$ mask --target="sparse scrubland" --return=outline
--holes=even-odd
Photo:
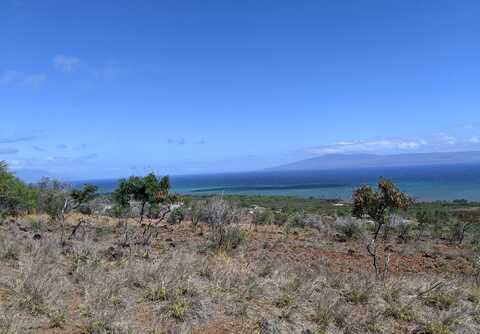
[[[388,181],[380,180],[378,190],[364,187],[355,192],[352,203],[281,197],[180,197],[170,194],[168,178],[158,179],[154,174],[122,180],[112,196],[97,196],[92,185],[73,191],[61,183],[45,180],[35,187],[24,185],[2,165],[0,170],[0,333],[312,333],[403,333],[440,334],[480,332],[480,251],[478,247],[480,206],[462,201],[451,203],[415,203]]]

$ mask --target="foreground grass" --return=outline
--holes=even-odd
[[[209,239],[210,231],[201,223],[194,228],[188,220],[176,225],[160,224],[148,245],[123,245],[125,226],[110,217],[84,217],[87,221],[70,241],[60,245],[60,225],[48,223],[45,217],[31,216],[4,220],[0,227],[0,333],[301,333],[414,333],[436,334],[480,332],[480,292],[475,283],[476,274],[472,250],[468,247],[429,237],[401,239],[393,232],[387,244],[391,253],[390,274],[385,281],[375,280],[364,244],[367,225],[351,231],[349,219],[317,216],[310,216],[308,227],[297,224],[258,226],[252,227],[247,219],[230,231],[228,247],[213,247]],[[71,231],[80,216],[74,215],[67,220],[67,231]],[[133,220],[127,227],[130,234],[142,231]]]

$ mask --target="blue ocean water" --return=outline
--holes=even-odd
[[[319,171],[271,172],[259,172],[216,174],[171,176],[172,190],[178,193],[195,195],[216,194],[220,193],[229,194],[290,195],[288,196],[329,198],[350,199],[354,189],[364,184],[375,185],[380,177],[385,177],[395,182],[401,190],[405,191],[420,200],[426,201],[464,199],[471,201],[480,201],[480,165],[451,165],[449,166],[436,166],[381,168],[346,169]],[[94,183],[99,187],[99,191],[105,193],[111,192],[117,186],[118,180],[91,180],[75,182],[77,185],[87,182]]]

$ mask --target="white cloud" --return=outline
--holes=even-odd
[[[35,73],[27,74],[16,71],[11,70],[7,70],[0,73],[0,86],[21,86],[38,87],[46,81],[47,77],[45,74],[39,73]]]
[[[77,69],[80,64],[80,59],[76,57],[62,55],[58,55],[53,58],[53,62],[54,68],[60,71],[65,73],[69,73],[73,72]]]
[[[33,74],[25,77],[22,84],[28,86],[38,87],[46,81],[47,76],[43,74]]]
[[[362,141],[341,141],[334,143],[335,144],[311,148],[307,150],[309,153],[318,154],[352,153],[359,153],[363,152],[378,153],[393,151],[405,151],[417,149],[426,144],[425,141],[403,140],[394,140],[380,139],[382,140]]]
[[[347,141],[338,141],[331,144],[308,148],[306,152],[310,154],[320,155],[329,154],[371,153],[376,154],[391,154],[411,152],[448,152],[471,151],[480,151],[480,136],[465,137],[456,136],[456,137],[443,133],[438,133],[426,139],[383,139],[369,140]]]
[[[468,141],[471,143],[476,144],[480,143],[480,139],[478,137],[474,136],[475,137],[471,137]]]

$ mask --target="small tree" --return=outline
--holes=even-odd
[[[75,189],[70,192],[70,196],[72,203],[72,209],[76,209],[81,208],[85,205],[90,201],[94,199],[97,189],[96,185],[85,184],[83,189]],[[85,220],[82,218],[80,218],[77,224],[72,231],[69,238],[70,239],[73,237],[78,229]]]
[[[62,230],[61,237],[61,243],[63,244],[65,240],[65,215],[69,212],[78,208],[92,199],[95,195],[97,188],[96,186],[86,184],[83,189],[71,189],[69,185],[60,181],[47,178],[42,178],[38,184],[38,206],[40,210],[48,215],[52,221],[59,222]],[[73,236],[83,220],[78,223],[69,238]]]
[[[97,186],[89,184],[85,184],[83,188],[84,189],[75,189],[70,192],[70,196],[72,200],[73,204],[73,209],[76,209],[86,204],[90,201],[93,200],[96,194],[97,190]]]
[[[375,222],[375,226],[372,238],[367,246],[367,250],[373,261],[373,264],[377,277],[385,276],[388,270],[389,255],[383,258],[383,268],[380,268],[378,249],[379,234],[388,222],[392,213],[400,209],[405,210],[414,204],[414,200],[406,194],[398,190],[394,183],[384,179],[380,179],[378,183],[378,191],[374,191],[370,186],[364,186],[356,190],[353,195],[353,209],[352,213],[354,217],[361,218],[367,217],[371,219]]]
[[[155,174],[151,173],[144,177],[134,176],[120,181],[118,187],[114,192],[112,196],[113,200],[118,207],[124,210],[130,209],[133,202],[136,202],[140,204],[140,217],[139,224],[143,226],[143,221],[147,204],[151,207],[157,207],[162,204],[169,204],[175,201],[176,197],[169,193],[170,187],[170,180],[168,176],[164,176],[159,180]],[[150,235],[148,232],[151,228],[151,224],[144,225],[143,238],[143,242],[148,242]],[[162,221],[170,211],[168,207],[160,216],[159,221]]]

